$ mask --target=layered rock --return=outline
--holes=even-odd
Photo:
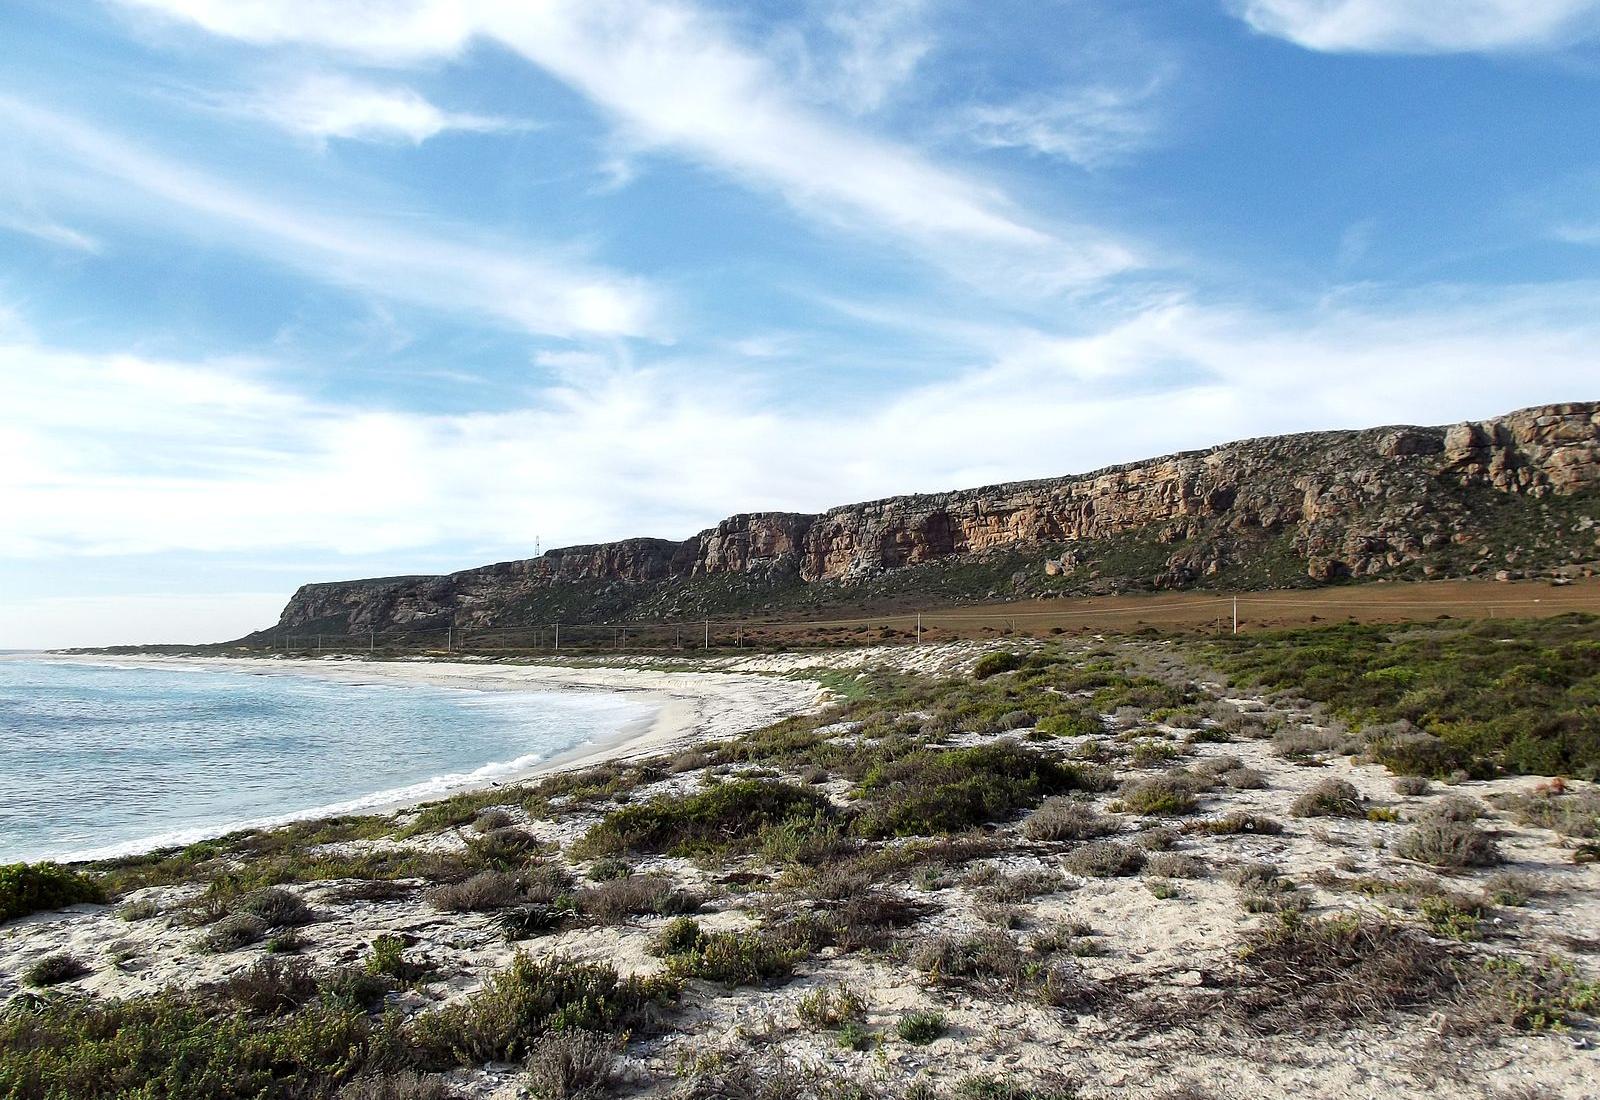
[[[1078,475],[847,505],[816,515],[772,513],[738,514],[683,542],[644,538],[553,550],[539,557],[438,576],[306,585],[289,601],[277,629],[380,629],[448,623],[474,627],[522,620],[555,606],[579,621],[626,613],[666,587],[692,595],[697,584],[724,577],[777,591],[800,585],[857,585],[891,572],[948,559],[1041,548],[1038,576],[1073,577],[1088,573],[1097,546],[1133,535],[1171,550],[1156,575],[1135,578],[1091,572],[1097,579],[1183,587],[1241,566],[1276,540],[1310,582],[1376,576],[1419,567],[1433,576],[1469,570],[1462,546],[1491,542],[1483,500],[1583,496],[1600,490],[1600,402],[1530,408],[1491,420],[1444,427],[1398,427],[1253,439]],[[1043,563],[1048,547],[1057,553],[1047,574]],[[1564,564],[1575,552],[1563,542],[1560,563]],[[1529,553],[1556,553],[1549,541]]]

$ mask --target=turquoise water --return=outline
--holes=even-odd
[[[480,691],[389,683],[352,683],[287,672],[122,667],[0,656],[0,862],[120,854],[199,839],[235,828],[325,813],[347,812],[491,781],[590,741],[609,736],[655,710],[637,697],[604,693]]]

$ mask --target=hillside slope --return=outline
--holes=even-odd
[[[1078,475],[845,505],[818,515],[768,512],[736,515],[684,541],[645,538],[552,550],[540,556],[437,576],[306,584],[292,597],[275,627],[255,635],[506,627],[555,622],[601,622],[783,612],[836,605],[892,602],[907,595],[953,599],[1219,586],[1265,588],[1383,577],[1461,576],[1489,572],[1537,573],[1600,559],[1600,401],[1536,407],[1489,420],[1443,427],[1392,427],[1251,439]]]

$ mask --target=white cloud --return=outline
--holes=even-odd
[[[1026,266],[1012,286],[1048,289],[1105,277],[1139,264],[1129,247],[1089,228],[1041,228],[996,189],[933,164],[917,152],[837,122],[797,101],[769,59],[736,43],[718,20],[678,0],[547,0],[541,3],[431,0],[368,0],[354,17],[335,0],[123,0],[130,5],[192,22],[215,34],[260,44],[293,43],[342,50],[370,59],[410,64],[422,58],[455,55],[478,35],[503,43],[578,91],[613,118],[623,137],[638,147],[672,150],[778,194],[794,207],[828,223],[895,237],[957,274],[985,279]]]
[[[1255,30],[1317,51],[1419,54],[1559,49],[1595,38],[1600,32],[1600,0],[1229,0],[1234,11]]]
[[[27,155],[30,172],[41,173],[52,163],[61,167],[54,196],[61,201],[78,201],[100,213],[126,216],[142,227],[154,224],[256,252],[318,279],[423,306],[495,319],[532,332],[557,335],[650,333],[657,323],[652,292],[640,282],[574,263],[562,264],[558,253],[543,261],[518,250],[461,243],[451,235],[428,236],[362,216],[336,217],[303,210],[259,196],[184,165],[147,152],[75,120],[0,95],[0,117],[9,124],[12,156]]]
[[[1114,161],[1148,144],[1159,128],[1152,101],[1165,80],[1156,78],[1139,87],[1120,87],[1104,84],[1064,88],[1048,95],[1034,95],[1007,104],[974,107],[965,115],[965,128],[968,139],[990,148],[1017,148],[1092,168]]]
[[[820,23],[835,47],[828,54],[820,80],[827,95],[859,113],[876,110],[909,80],[934,43],[922,23],[927,0],[879,0],[867,6],[847,0],[835,0],[829,5],[824,5]]]
[[[324,74],[305,77],[289,87],[261,93],[249,99],[243,109],[264,118],[290,132],[306,135],[321,141],[331,138],[373,141],[404,141],[416,145],[450,130],[485,133],[527,128],[510,120],[442,110],[413,89],[400,86],[378,86],[356,81],[342,75]]]
[[[15,232],[73,250],[88,253],[99,253],[102,249],[101,243],[93,237],[47,218],[32,217],[21,211],[10,212],[0,211],[0,230]]]
[[[697,371],[587,365],[517,408],[473,415],[385,412],[315,400],[293,392],[261,367],[86,355],[17,340],[0,350],[0,494],[8,503],[0,555],[18,558],[83,554],[315,550],[341,554],[424,553],[448,544],[524,548],[645,534],[681,537],[736,510],[812,509],[889,494],[1065,473],[1258,434],[1405,421],[1433,423],[1490,415],[1527,404],[1594,397],[1593,349],[1600,340],[1593,285],[1434,296],[1424,300],[1331,302],[1305,323],[1174,300],[1082,337],[1019,330],[1002,355],[957,377],[871,404],[781,406],[709,363]]]

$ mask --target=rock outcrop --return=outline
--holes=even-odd
[[[291,598],[276,631],[492,626],[543,621],[600,621],[648,612],[659,617],[731,607],[729,592],[772,608],[797,589],[820,586],[869,591],[875,580],[921,565],[1016,554],[1024,567],[1012,577],[1009,593],[1105,591],[1131,586],[1178,587],[1208,583],[1319,583],[1345,579],[1549,568],[1597,558],[1593,498],[1600,498],[1600,401],[1532,408],[1487,421],[1440,427],[1394,427],[1261,438],[1070,476],[944,493],[897,497],[836,508],[822,514],[764,513],[736,515],[683,542],[643,538],[553,550],[541,556],[438,576],[307,584]]]

